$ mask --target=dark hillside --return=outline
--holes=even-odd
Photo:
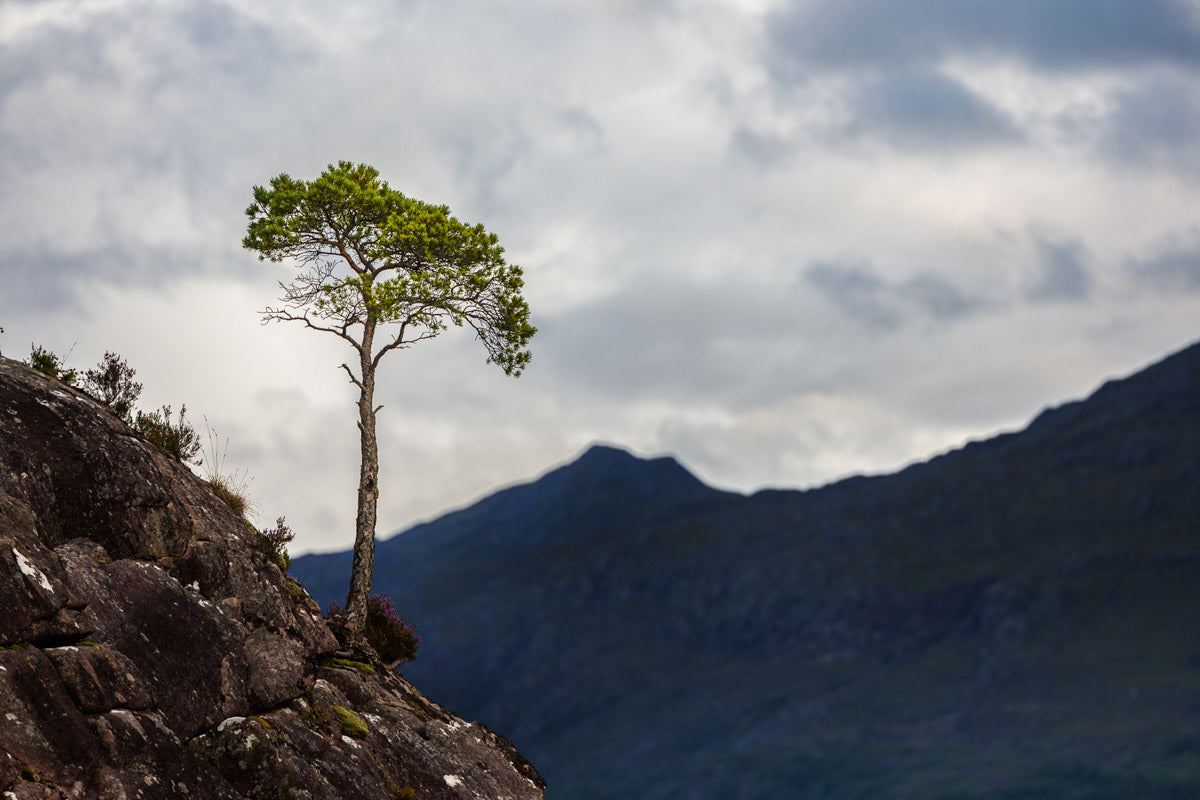
[[[509,733],[547,775],[550,798],[1057,798],[1200,797],[1200,347],[1195,345],[1127,379],[1107,383],[1087,399],[1044,412],[1025,430],[980,441],[891,475],[854,478],[811,491],[769,491],[746,497],[705,489],[672,460],[642,461],[609,448],[588,451],[579,461],[381,544],[377,581],[426,635],[420,659],[405,671],[436,698]],[[325,556],[298,559],[293,570],[323,602],[344,593],[346,561]]]

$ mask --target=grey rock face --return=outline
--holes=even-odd
[[[342,651],[314,602],[255,547],[254,532],[185,467],[155,450],[101,405],[75,390],[0,357],[0,794],[7,798],[400,798],[542,798],[543,781],[506,740],[476,723],[468,723],[424,697],[403,679],[362,655]]]

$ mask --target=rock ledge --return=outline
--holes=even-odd
[[[507,740],[477,723],[468,723],[420,694],[401,676],[340,649],[314,601],[253,546],[253,533],[185,467],[156,451],[88,395],[0,357],[0,795],[7,800],[42,798],[285,798],[292,800],[375,798],[541,798],[544,781]]]

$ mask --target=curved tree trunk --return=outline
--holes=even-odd
[[[378,482],[378,449],[375,423],[376,411],[373,400],[374,388],[374,370],[371,359],[374,324],[369,324],[364,333],[363,347],[360,351],[361,379],[359,405],[359,423],[361,446],[361,461],[357,505],[356,530],[351,579],[347,600],[346,627],[354,633],[361,633],[365,626],[373,573],[377,504],[379,495]]]

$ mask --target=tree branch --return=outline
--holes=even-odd
[[[351,383],[361,390],[365,389],[362,382],[356,378],[347,364],[344,363],[339,366],[347,372],[350,379]]]
[[[347,341],[358,350],[361,346],[358,341],[348,334],[348,323],[343,325],[341,329],[316,324],[305,314],[297,315],[285,309],[275,309],[267,308],[262,311],[264,324],[272,321],[301,322],[308,328],[318,331],[332,334]]]
[[[413,318],[420,311],[413,311],[404,321],[400,322],[400,330],[395,336],[392,341],[380,348],[372,358],[372,368],[377,368],[384,354],[395,349],[405,349],[410,345],[417,342],[435,338],[441,329],[428,330],[410,339],[404,339],[405,332]],[[422,309],[430,307],[426,304]]]

